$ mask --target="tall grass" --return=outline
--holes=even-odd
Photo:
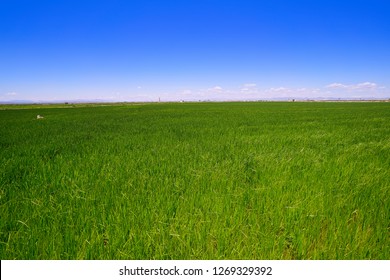
[[[147,104],[65,108],[27,108],[23,110],[0,110],[0,259],[390,259],[390,103],[185,103],[181,104]],[[46,117],[41,120],[35,120],[37,113]]]

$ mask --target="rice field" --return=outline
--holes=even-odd
[[[0,106],[0,259],[140,259],[144,260],[187,259],[323,259],[390,259],[390,103],[322,103],[253,102],[249,103],[175,103],[94,105]]]

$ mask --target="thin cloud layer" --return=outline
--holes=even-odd
[[[207,91],[211,93],[223,93],[224,91],[225,90],[221,87],[219,86],[215,86],[213,87],[208,89]]]
[[[0,94],[0,101],[7,101],[14,100],[14,99],[19,97],[18,93],[16,92],[8,92]]]
[[[257,87],[257,84],[255,83],[246,83],[248,84],[244,84],[243,87],[244,88],[253,88]]]
[[[365,83],[352,84],[348,85],[340,83],[333,83],[326,86],[326,88],[330,89],[334,89],[353,90],[373,90],[378,89],[378,85],[376,83],[368,82],[363,82]]]
[[[246,84],[245,84],[241,87],[240,92],[243,94],[255,94],[259,93],[259,88],[258,90],[257,84],[253,83],[248,83]]]

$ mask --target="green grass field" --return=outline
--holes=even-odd
[[[118,104],[110,106],[43,106],[0,107],[0,259],[390,259],[390,103],[265,103],[214,103]],[[46,118],[37,121],[38,113]]]

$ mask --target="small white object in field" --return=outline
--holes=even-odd
[[[37,119],[43,119],[44,117],[40,115],[37,115]]]

